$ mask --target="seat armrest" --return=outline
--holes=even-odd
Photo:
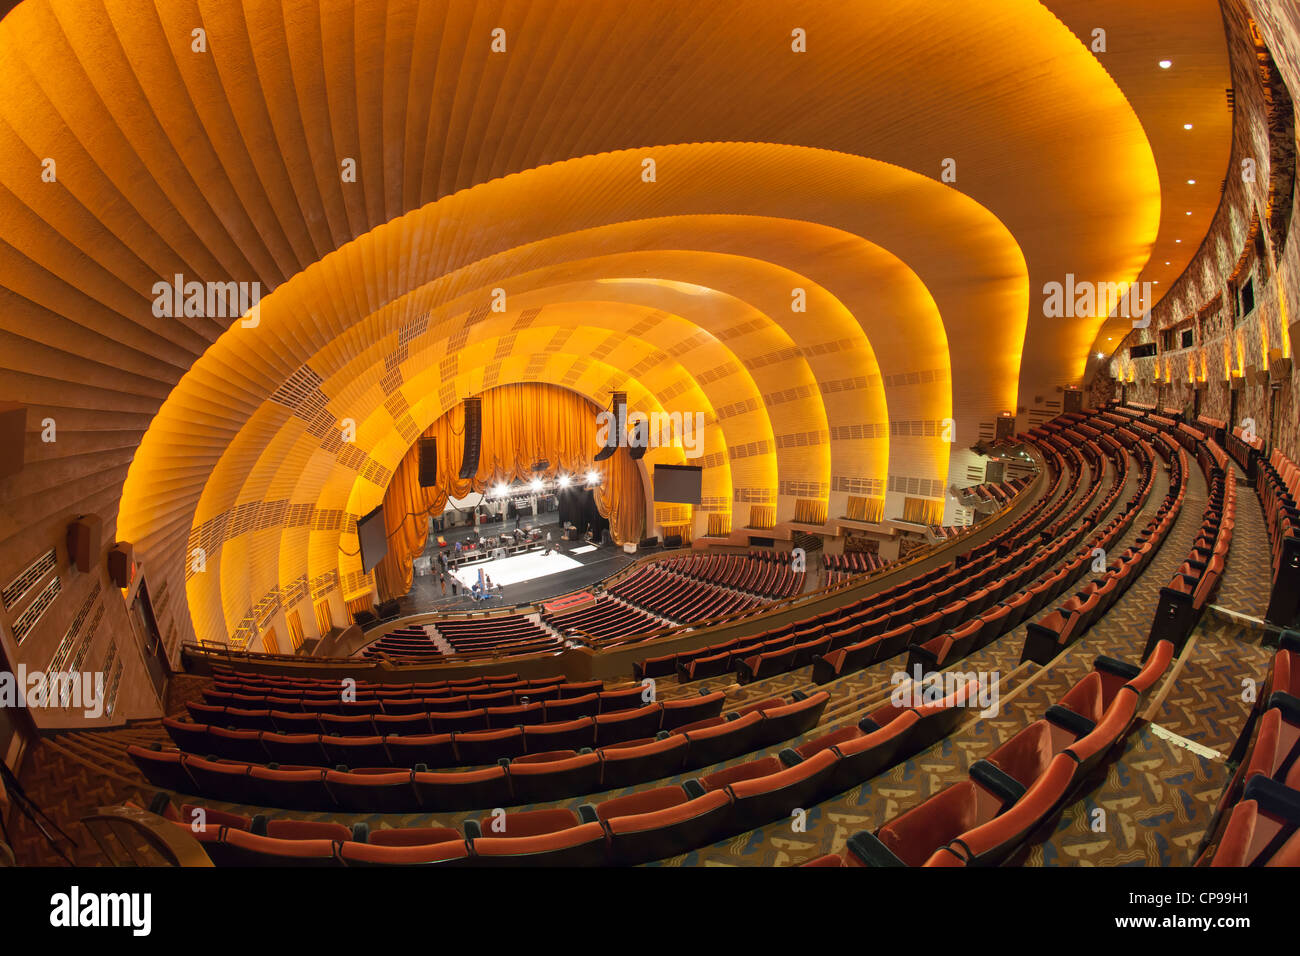
[[[1268,698],[1266,709],[1281,709],[1283,719],[1290,724],[1300,726],[1300,699],[1288,693],[1280,691],[1273,691]]]
[[[848,849],[865,867],[905,867],[904,863],[870,831],[859,831],[851,836],[847,842]]]
[[[865,735],[867,735],[881,729],[881,725],[874,721],[869,716],[865,716],[858,721],[857,728]]]
[[[803,759],[795,749],[791,748],[784,748],[779,752],[778,756],[782,764],[787,767],[792,767],[802,762]]]
[[[1026,788],[1008,774],[989,761],[982,759],[975,762],[970,769],[970,776],[975,783],[999,797],[1004,807],[1011,806],[1024,795]]]
[[[1284,818],[1292,825],[1300,825],[1300,794],[1281,783],[1259,774],[1250,778],[1243,792],[1242,801],[1255,800],[1262,811],[1271,815]]]
[[[1082,738],[1095,729],[1095,722],[1060,705],[1051,705],[1045,715],[1045,719],[1054,725],[1070,732],[1077,738]]]
[[[1121,677],[1127,682],[1139,674],[1141,669],[1136,665],[1105,655],[1097,657],[1094,661],[1094,669]]]

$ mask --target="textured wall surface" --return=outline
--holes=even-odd
[[[1150,329],[1134,329],[1109,365],[1118,383],[1099,375],[1090,385],[1094,403],[1123,395],[1127,400],[1179,408],[1238,423],[1253,417],[1258,431],[1294,458],[1300,453],[1300,430],[1295,417],[1297,381],[1294,377],[1276,387],[1260,383],[1255,376],[1270,366],[1269,355],[1291,356],[1290,329],[1300,297],[1300,244],[1289,237],[1294,225],[1295,131],[1290,91],[1300,89],[1300,17],[1295,4],[1271,4],[1262,0],[1224,0],[1223,9],[1232,55],[1234,122],[1233,148],[1220,209],[1194,261],[1153,311]],[[1128,359],[1128,345],[1160,341],[1160,330],[1185,328],[1189,321],[1197,331],[1193,348],[1161,350],[1155,358]],[[1249,279],[1253,284],[1255,307],[1246,314],[1237,307],[1238,288]],[[1253,182],[1246,170],[1253,160]],[[1243,379],[1233,389],[1232,378]]]

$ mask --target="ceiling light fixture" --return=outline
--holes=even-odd
[[[1189,123],[1185,123],[1183,126],[1184,130],[1189,130],[1193,129],[1193,124]]]
[[[1167,69],[1171,68],[1172,64],[1171,60],[1166,59],[1159,61],[1159,65],[1161,69]]]

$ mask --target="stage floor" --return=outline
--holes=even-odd
[[[502,584],[503,592],[493,591],[490,605],[483,605],[463,590],[458,596],[443,590],[436,574],[414,575],[411,591],[399,599],[399,615],[403,617],[434,612],[460,613],[536,603],[571,592],[588,588],[631,563],[636,558],[613,546],[595,546],[588,542],[561,541],[557,516],[552,513],[522,518],[521,527],[526,530],[534,528],[552,533],[559,551],[548,558],[542,558],[540,550],[516,557],[528,562],[544,562],[557,560],[561,563],[530,568],[527,563],[519,569],[525,576],[511,583],[495,569],[500,562],[466,565],[459,569],[457,580],[471,585],[477,581],[477,568],[486,567],[495,584]],[[475,528],[461,526],[443,532],[449,544],[481,535],[490,536],[515,527],[513,521],[491,523]],[[424,555],[431,557],[437,569],[436,532],[431,535]]]
[[[503,587],[544,577],[582,567],[582,563],[567,556],[553,551],[546,555],[539,550],[500,559],[477,563],[459,568],[451,573],[466,587],[471,588],[478,583],[480,569],[491,579],[493,586],[499,585]]]

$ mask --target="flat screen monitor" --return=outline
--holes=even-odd
[[[382,504],[358,520],[357,527],[363,573],[368,573],[387,555],[388,545]]]
[[[680,503],[698,505],[702,498],[702,466],[683,466],[658,464],[654,466],[653,479],[654,501],[664,503]]]

